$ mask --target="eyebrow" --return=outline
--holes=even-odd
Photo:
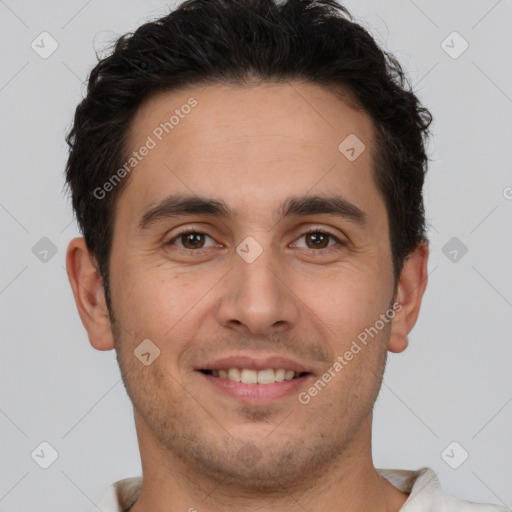
[[[158,221],[190,215],[203,215],[227,219],[235,217],[235,212],[223,200],[186,194],[176,194],[168,196],[143,214],[138,225],[140,230],[147,229]],[[285,218],[323,214],[332,215],[352,221],[361,226],[367,225],[368,217],[364,211],[341,196],[337,195],[307,195],[287,198],[281,205],[274,215],[276,223]]]

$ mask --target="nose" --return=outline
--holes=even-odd
[[[265,248],[258,258],[250,264],[237,254],[233,254],[233,267],[226,279],[217,310],[218,321],[223,327],[227,327],[247,336],[252,334],[262,336],[286,331],[292,329],[299,319],[300,301],[293,291],[293,285],[291,274],[286,272],[285,263],[278,258],[274,257],[270,248]]]

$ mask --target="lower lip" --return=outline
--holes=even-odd
[[[293,394],[297,394],[300,387],[304,386],[305,381],[312,375],[310,374],[290,380],[287,380],[270,384],[246,384],[239,382],[232,381],[228,379],[221,378],[199,372],[205,379],[218,389],[235,398],[244,403],[253,404],[269,403],[276,400]]]

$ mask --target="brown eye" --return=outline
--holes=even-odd
[[[203,234],[199,233],[188,233],[180,235],[180,238],[182,242],[184,247],[188,249],[195,249],[202,248],[202,244],[204,244],[204,238]]]
[[[329,240],[332,237],[329,234],[320,232],[311,232],[306,234],[305,233],[306,240],[310,240],[311,244],[306,243],[308,246],[308,248],[321,248],[319,249],[327,248]]]
[[[303,234],[298,240],[304,240],[304,242],[294,244],[295,247],[312,250],[324,250],[325,252],[334,249],[340,248],[345,244],[335,236],[329,233],[317,229],[313,229]]]
[[[200,250],[208,247],[207,245],[205,248],[206,238],[214,239],[204,233],[193,231],[183,231],[167,242],[167,245],[177,245],[177,246],[187,250]]]

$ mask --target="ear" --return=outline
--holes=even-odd
[[[114,342],[100,274],[97,269],[96,261],[87,248],[83,238],[75,238],[69,243],[66,258],[66,264],[68,276],[81,320],[87,332],[91,345],[98,350],[109,350],[114,348]]]
[[[404,351],[408,345],[408,335],[416,323],[419,314],[422,298],[426,288],[428,279],[427,268],[429,249],[427,243],[422,242],[407,258],[404,264],[398,284],[395,301],[396,307],[394,307],[395,315],[391,324],[391,331],[388,348],[389,351],[397,353]]]

